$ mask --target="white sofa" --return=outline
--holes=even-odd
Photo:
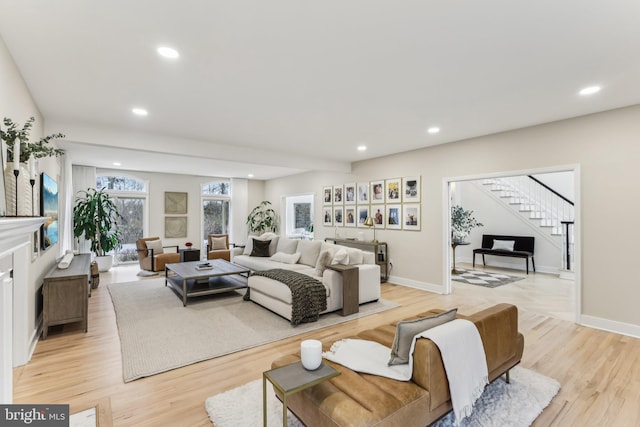
[[[320,314],[342,309],[342,273],[324,268],[327,263],[339,263],[357,266],[359,273],[359,304],[378,300],[380,296],[380,268],[375,262],[374,253],[337,245],[318,240],[304,240],[290,239],[270,233],[266,233],[260,236],[249,236],[245,248],[232,248],[231,261],[254,271],[262,271],[276,268],[296,271],[314,277],[325,286],[327,297],[327,309]],[[248,280],[251,300],[289,320],[292,316],[291,310],[292,302],[291,293],[287,285],[263,276],[250,276]],[[253,239],[270,240],[268,257],[251,256],[253,248]]]

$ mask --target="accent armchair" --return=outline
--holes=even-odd
[[[231,254],[228,234],[209,234],[207,241],[207,259],[222,259],[230,262],[231,258]]]
[[[171,263],[180,263],[180,255],[178,251],[178,245],[168,246],[163,246],[159,237],[151,237],[149,238],[141,238],[136,241],[136,245],[140,267],[141,269],[151,271],[161,271],[165,269],[165,265]],[[164,249],[169,249],[171,248],[175,248],[175,252],[164,252]]]

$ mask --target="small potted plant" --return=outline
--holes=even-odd
[[[274,209],[271,208],[271,202],[267,201],[263,201],[251,211],[247,218],[247,223],[250,233],[259,235],[267,231],[277,232],[277,215]]]
[[[111,268],[113,261],[112,255],[108,253],[114,250],[121,244],[122,236],[117,227],[117,219],[122,218],[118,212],[115,204],[104,190],[89,189],[81,192],[85,196],[77,198],[73,210],[73,225],[74,237],[83,237],[91,242],[91,251],[95,253],[95,259],[98,264],[99,271],[107,271]]]
[[[456,205],[451,208],[451,218],[452,242],[457,243],[463,243],[473,228],[480,227],[484,225],[477,221],[473,214],[473,210],[465,210],[462,206]]]

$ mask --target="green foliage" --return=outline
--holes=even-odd
[[[261,234],[268,231],[277,232],[277,215],[274,209],[271,208],[271,202],[267,201],[263,201],[252,210],[247,218],[247,223],[250,233],[254,233]]]
[[[122,240],[121,232],[118,229],[117,220],[122,218],[118,212],[115,204],[104,190],[89,189],[79,193],[84,193],[84,197],[80,197],[76,198],[73,214],[74,224],[73,229],[75,238],[83,236],[91,242],[91,250],[98,256],[102,256],[106,253],[115,249],[121,244]]]
[[[473,210],[464,210],[461,206],[457,205],[451,208],[451,227],[454,235],[468,235],[473,228],[483,226],[483,224],[477,221],[473,215]]]
[[[51,140],[66,137],[60,133],[45,136],[35,143],[29,143],[29,135],[35,118],[31,117],[22,128],[18,128],[18,125],[11,119],[5,117],[3,121],[6,130],[0,129],[0,136],[7,144],[7,161],[14,161],[14,146],[17,141],[20,145],[20,162],[26,162],[30,157],[39,158],[57,156],[64,154],[64,150],[59,149],[48,146]]]

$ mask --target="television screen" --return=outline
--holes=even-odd
[[[45,173],[41,173],[41,187],[41,215],[44,217],[49,217],[49,219],[44,223],[41,235],[42,237],[42,248],[46,250],[46,249],[58,242],[58,186],[56,182]]]

